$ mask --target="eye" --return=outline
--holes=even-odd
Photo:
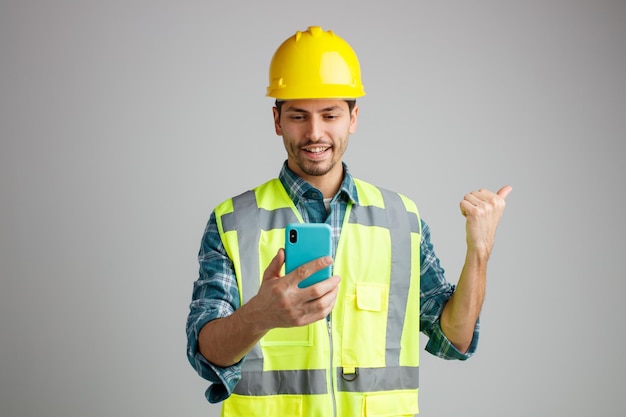
[[[289,115],[289,119],[293,121],[301,121],[305,120],[305,119],[304,115],[295,113],[297,114],[293,114]]]

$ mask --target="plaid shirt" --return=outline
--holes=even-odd
[[[216,366],[207,361],[198,351],[198,337],[201,329],[208,321],[228,316],[240,307],[240,299],[233,265],[225,250],[219,235],[214,212],[212,212],[203,236],[198,257],[200,266],[199,278],[195,281],[186,328],[188,340],[187,355],[190,362],[199,375],[213,383],[206,391],[206,398],[213,403],[220,402],[228,397],[241,377],[241,362],[226,368]],[[420,295],[420,330],[430,338],[425,348],[429,353],[442,358],[464,360],[472,356],[476,349],[478,341],[479,323],[475,327],[473,340],[467,353],[463,354],[456,349],[443,334],[440,325],[440,316],[446,302],[453,294],[455,286],[446,281],[443,270],[430,242],[430,230],[427,224],[422,221]],[[321,192],[299,177],[287,167],[285,163],[278,177],[306,222],[328,223],[331,227],[333,242],[333,257],[336,248],[344,215],[349,202],[359,204],[358,195],[353,179],[344,163],[345,176],[339,191],[330,201],[330,213],[326,209]]]

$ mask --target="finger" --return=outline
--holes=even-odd
[[[326,316],[332,309],[335,303],[337,297],[340,279],[340,276],[333,276],[325,280],[304,289],[311,294],[311,298],[306,302],[310,306],[318,306],[313,308],[320,313],[320,318]]]
[[[270,263],[267,268],[264,272],[263,279],[265,280],[277,277],[279,277],[283,265],[285,261],[284,249],[280,248],[275,256]]]
[[[474,191],[465,195],[463,199],[463,201],[472,205],[476,206],[480,205],[482,201],[486,200],[485,194],[483,190],[478,190],[480,191]]]
[[[339,284],[341,280],[341,277],[337,275],[333,275],[328,278],[321,281],[304,289],[309,289],[312,293],[312,300],[320,298],[326,297],[330,294],[337,291]]]
[[[512,187],[507,185],[507,186],[502,187],[497,193],[497,195],[505,199],[506,199],[508,195],[509,195],[513,188]]]
[[[476,208],[476,204],[469,201],[468,202],[467,198],[460,202],[460,210],[463,216],[466,217]]]
[[[325,256],[313,260],[302,265],[297,268],[291,272],[295,277],[295,278],[298,283],[307,278],[314,273],[327,267],[333,263],[333,258],[329,256]]]
[[[488,208],[488,206],[493,205],[498,197],[497,197],[495,193],[485,189],[481,189],[476,191],[473,191],[465,195],[463,199],[460,203],[460,209],[463,216],[473,215],[479,213]]]
[[[459,204],[462,215],[466,217],[472,211],[481,206],[482,202],[481,198],[481,190],[466,194]]]

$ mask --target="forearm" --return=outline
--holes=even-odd
[[[448,339],[460,352],[466,352],[472,341],[473,333],[484,299],[486,284],[487,263],[494,243],[496,229],[505,208],[505,199],[512,190],[511,186],[504,186],[496,194],[484,189],[468,193],[460,203],[461,212],[466,219],[466,234],[467,250],[465,263],[454,294],[448,301],[444,307],[441,318],[441,328]]]
[[[198,340],[198,347],[199,351],[208,361],[217,366],[222,367],[230,366],[240,361],[268,331],[261,328],[249,319],[251,312],[251,306],[244,305],[229,316],[214,320],[208,323],[201,329]]]
[[[441,327],[448,340],[461,352],[466,352],[470,345],[473,337],[474,331],[484,300],[486,285],[487,255],[482,255],[475,251],[468,250],[465,261],[455,292],[445,305],[441,317]]]

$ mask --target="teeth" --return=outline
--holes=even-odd
[[[307,151],[313,153],[319,153],[323,152],[328,148],[322,147],[318,147],[314,148],[308,148]]]

